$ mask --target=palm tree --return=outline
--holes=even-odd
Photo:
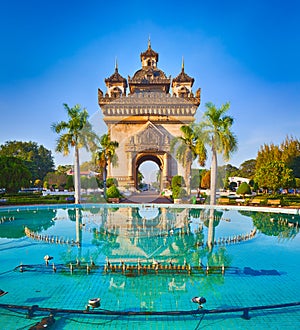
[[[180,162],[185,169],[185,181],[187,188],[188,193],[190,193],[190,183],[189,176],[191,168],[193,162],[197,157],[200,166],[204,166],[206,158],[206,151],[203,143],[201,139],[199,139],[191,125],[185,125],[180,128],[182,136],[173,138],[170,145],[170,151],[175,154],[176,159]],[[177,145],[177,149],[175,149]]]
[[[97,139],[97,135],[92,131],[92,127],[88,120],[88,113],[85,108],[82,110],[80,105],[78,104],[71,108],[66,104],[63,104],[68,116],[69,121],[62,121],[57,123],[53,123],[51,127],[58,134],[60,134],[57,140],[56,149],[57,152],[62,152],[64,156],[68,155],[70,152],[70,147],[74,148],[75,159],[74,170],[75,203],[79,205],[81,198],[80,174],[79,157],[79,149],[85,146],[86,150],[93,150]]]
[[[109,134],[104,134],[100,139],[100,147],[98,151],[96,151],[94,155],[96,163],[102,168],[103,172],[103,178],[104,194],[104,198],[106,198],[106,188],[107,172],[107,168],[111,163],[114,167],[117,163],[118,157],[117,159],[116,149],[119,145],[120,144],[116,141],[111,141],[110,136]]]
[[[204,145],[208,145],[211,149],[212,154],[211,167],[211,205],[216,205],[216,190],[217,168],[217,155],[218,153],[222,154],[225,161],[229,159],[231,154],[237,149],[237,140],[231,129],[233,122],[233,117],[226,115],[226,113],[230,107],[230,103],[228,102],[223,105],[218,109],[213,103],[209,102],[205,104],[207,110],[204,112],[203,121],[198,124],[194,124],[195,135],[203,141]]]

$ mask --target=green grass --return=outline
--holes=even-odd
[[[0,196],[1,199],[6,200],[6,202],[2,202],[0,205],[23,205],[42,204],[40,205],[47,204],[72,204],[73,202],[66,199],[71,196],[67,195],[58,195],[60,196],[55,195],[51,196],[52,195],[43,196],[39,193],[23,193],[21,194],[5,194]],[[105,199],[99,195],[82,195],[83,202],[88,203],[106,203]]]
[[[65,199],[69,196],[65,195],[55,196],[43,196],[40,194],[25,193],[23,194],[6,194],[1,197],[1,198],[6,200],[6,202],[1,204],[8,205],[21,205],[40,204],[65,204],[69,202]]]

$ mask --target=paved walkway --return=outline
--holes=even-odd
[[[153,191],[143,191],[145,192],[135,193],[128,197],[122,200],[120,203],[125,203],[144,204],[150,203],[165,204],[172,204],[172,201],[168,198],[161,196],[160,194]]]

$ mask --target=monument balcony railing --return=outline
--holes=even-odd
[[[196,112],[196,107],[191,106],[189,107],[171,107],[173,108],[167,107],[153,107],[149,108],[137,107],[112,107],[106,106],[108,107],[103,107],[102,111],[105,116],[194,116]]]

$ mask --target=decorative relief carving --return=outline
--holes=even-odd
[[[134,151],[139,152],[147,150],[151,150],[155,151],[160,150],[166,152],[168,152],[170,148],[170,143],[172,136],[161,126],[157,126],[149,122],[145,128],[137,134],[128,138],[128,142],[125,147],[126,151]]]
[[[160,137],[161,136],[158,136],[152,127],[148,127],[144,133],[140,137],[140,142],[141,144],[145,144],[160,145],[161,144]]]

